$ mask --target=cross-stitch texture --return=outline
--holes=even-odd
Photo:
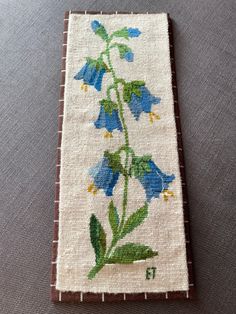
[[[166,14],[129,16],[79,16],[71,14],[69,23],[67,68],[61,160],[60,213],[57,282],[57,289],[62,291],[105,292],[162,292],[188,289],[188,284],[183,219],[182,191],[178,165],[178,157],[171,82],[171,75],[168,39],[168,26]],[[146,269],[152,267],[156,269],[153,281],[147,280]],[[156,27],[152,28],[155,18]]]
[[[94,178],[94,183],[90,184],[87,192],[91,192],[95,195],[99,189],[103,189],[106,196],[113,196],[113,189],[118,181],[119,175],[124,175],[124,188],[122,204],[122,216],[120,220],[119,213],[112,200],[108,206],[109,216],[109,221],[112,231],[112,239],[109,247],[107,247],[106,234],[101,223],[97,218],[95,214],[92,214],[90,220],[90,239],[95,252],[95,258],[96,264],[90,271],[88,275],[88,279],[93,279],[100,270],[107,264],[129,264],[139,260],[141,261],[158,255],[158,252],[154,251],[149,247],[139,243],[127,243],[122,246],[116,246],[118,242],[140,225],[148,215],[148,202],[150,202],[152,197],[159,197],[162,193],[165,201],[167,201],[169,196],[173,196],[173,192],[168,190],[168,185],[175,179],[174,175],[167,175],[161,172],[152,160],[151,155],[136,156],[134,150],[130,147],[128,127],[124,114],[124,106],[126,102],[137,121],[142,111],[143,112],[149,113],[151,123],[153,123],[153,117],[160,119],[159,115],[152,112],[152,105],[160,103],[160,98],[153,96],[147,88],[144,81],[135,81],[127,82],[123,79],[117,77],[111,61],[111,53],[113,48],[117,48],[121,59],[124,59],[129,62],[133,62],[134,55],[129,46],[118,42],[113,42],[118,38],[124,38],[128,40],[133,37],[139,37],[141,31],[137,28],[129,28],[125,27],[116,31],[109,35],[103,25],[98,20],[92,20],[91,27],[93,30],[106,44],[105,48],[95,60],[87,59],[86,63],[74,78],[77,80],[83,80],[81,88],[88,92],[88,85],[93,85],[99,91],[101,91],[102,79],[105,72],[111,72],[113,83],[106,88],[107,98],[100,101],[100,111],[98,119],[94,124],[96,128],[106,128],[109,132],[103,136],[107,138],[112,137],[112,130],[117,129],[124,132],[124,144],[114,152],[105,151],[103,159],[95,167],[90,170],[90,175]],[[133,177],[138,179],[145,189],[147,201],[143,206],[139,208],[127,218],[126,216],[128,200],[128,194],[129,178]],[[112,89],[115,93],[117,104],[112,100],[111,93]],[[121,161],[121,153],[125,153],[125,160],[123,165]],[[119,88],[120,83],[123,92],[122,97]]]

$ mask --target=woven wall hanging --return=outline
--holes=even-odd
[[[55,211],[51,287],[51,299],[56,302],[96,302],[184,298],[192,298],[194,293],[192,270],[192,261],[190,253],[188,206],[184,170],[180,123],[174,65],[173,45],[170,19],[167,14],[137,14],[90,12],[66,12],[64,22],[64,35],[59,106],[59,118],[57,171],[55,201]]]

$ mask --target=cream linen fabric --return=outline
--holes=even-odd
[[[168,22],[166,14],[113,15],[88,15],[70,14],[69,23],[66,69],[65,103],[61,155],[60,196],[59,217],[59,241],[58,248],[56,289],[63,291],[102,292],[120,293],[145,292],[162,292],[188,289],[188,280],[186,256],[181,182],[179,170],[175,121],[174,117],[168,32]],[[82,81],[73,80],[74,75],[79,71],[84,64],[86,57],[96,58],[104,47],[104,43],[101,38],[95,35],[90,26],[92,20],[97,20],[104,24],[109,33],[123,27],[138,27],[142,33],[138,38],[132,38],[128,42],[134,53],[134,62],[128,62],[121,60],[116,52],[112,52],[112,61],[117,75],[127,80],[144,80],[152,94],[161,98],[161,104],[152,107],[162,118],[151,125],[147,114],[142,114],[138,123],[132,116],[129,109],[125,105],[125,117],[129,130],[130,144],[138,155],[151,154],[154,161],[162,171],[168,174],[175,174],[175,179],[169,188],[174,192],[175,197],[166,202],[161,198],[152,200],[149,206],[149,213],[144,223],[118,243],[135,242],[143,243],[158,251],[159,256],[129,265],[106,265],[93,280],[87,280],[87,274],[95,263],[94,251],[90,243],[89,224],[90,217],[93,212],[102,223],[107,234],[107,242],[111,241],[111,231],[108,222],[107,209],[110,199],[100,190],[95,196],[86,190],[92,180],[87,171],[100,160],[105,150],[114,150],[124,143],[124,135],[118,131],[114,131],[112,140],[103,138],[104,129],[96,129],[93,123],[97,119],[99,111],[98,101],[106,97],[106,86],[111,83],[111,75],[104,75],[102,92],[98,92],[90,85],[86,93],[80,88]],[[138,180],[131,179],[129,185],[128,210],[129,214],[145,203],[145,193]],[[123,191],[123,179],[120,175],[118,183],[114,189],[114,201],[120,211]],[[146,267],[156,267],[156,277],[152,280],[146,280]],[[118,40],[127,44],[125,39]]]

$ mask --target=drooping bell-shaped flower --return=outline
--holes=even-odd
[[[87,91],[87,85],[91,85],[95,87],[97,91],[101,91],[101,87],[104,74],[109,71],[108,70],[104,62],[100,60],[96,60],[89,58],[87,58],[87,62],[85,64],[81,69],[74,77],[74,79],[79,80],[83,80],[83,84],[81,88]]]
[[[148,89],[144,86],[143,86],[138,87],[138,88],[140,92],[140,96],[134,93],[131,94],[131,98],[128,104],[132,114],[133,114],[136,120],[139,120],[139,118],[142,112],[149,113],[150,120],[152,123],[154,118],[159,119],[160,117],[156,114],[152,112],[152,105],[157,104],[159,104],[161,100],[160,98],[152,95]]]
[[[145,170],[142,176],[137,177],[144,189],[146,194],[147,201],[150,202],[152,198],[159,198],[160,194],[162,193],[164,200],[168,200],[168,196],[173,196],[173,192],[169,191],[168,189],[169,185],[175,178],[176,177],[172,174],[173,175],[168,175],[162,172],[151,159],[147,162],[149,169]]]
[[[104,190],[106,196],[112,196],[113,194],[113,189],[117,182],[119,177],[120,172],[118,171],[114,171],[110,165],[109,163],[109,159],[108,158],[104,156],[100,162],[94,167],[90,169],[89,173],[92,177],[93,179],[93,183],[88,187],[88,191],[94,193],[92,194],[96,194],[97,190],[102,189]]]
[[[106,137],[112,137],[112,131],[116,129],[120,131],[122,131],[122,126],[119,115],[118,111],[117,106],[116,104],[110,101],[106,100],[102,100],[101,103],[100,110],[98,118],[94,123],[95,127],[99,129],[104,128],[108,131],[103,135]]]

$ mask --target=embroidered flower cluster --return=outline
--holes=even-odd
[[[169,197],[175,195],[169,189],[169,185],[175,178],[174,174],[169,175],[160,170],[150,155],[137,156],[130,145],[128,127],[124,113],[124,106],[127,105],[135,120],[139,121],[141,114],[148,114],[151,123],[161,118],[153,109],[153,105],[160,104],[162,99],[153,95],[146,86],[145,81],[126,81],[125,79],[117,77],[111,59],[111,53],[114,49],[117,50],[119,57],[128,62],[134,62],[134,54],[131,48],[127,45],[115,41],[120,38],[128,40],[131,38],[136,38],[141,35],[141,31],[137,28],[130,28],[124,27],[116,31],[109,35],[103,25],[98,21],[94,20],[91,24],[92,29],[105,43],[105,49],[102,51],[97,59],[86,58],[86,63],[74,77],[77,80],[83,80],[81,87],[86,93],[88,90],[88,86],[93,86],[99,92],[102,88],[104,75],[111,74],[113,83],[107,87],[106,98],[99,101],[100,108],[97,120],[93,124],[98,129],[105,129],[104,138],[111,138],[114,130],[121,131],[124,135],[124,144],[115,151],[105,151],[100,161],[88,171],[93,180],[87,191],[96,194],[99,190],[103,190],[106,196],[112,198],[114,190],[120,176],[124,176],[124,187],[122,205],[122,211],[119,212],[112,199],[108,207],[109,222],[112,233],[112,241],[107,247],[106,233],[101,223],[94,213],[90,219],[90,238],[95,254],[95,265],[90,271],[88,275],[88,279],[94,278],[99,271],[107,264],[129,264],[139,260],[155,257],[158,253],[148,246],[138,243],[129,242],[121,246],[117,246],[118,242],[144,222],[148,215],[148,205],[153,198],[159,198],[161,194],[166,202]],[[146,202],[127,218],[128,194],[129,180],[133,178],[137,179],[144,189],[146,196]],[[115,99],[112,98],[111,91],[114,91]],[[122,162],[122,155],[126,156],[124,162]]]

